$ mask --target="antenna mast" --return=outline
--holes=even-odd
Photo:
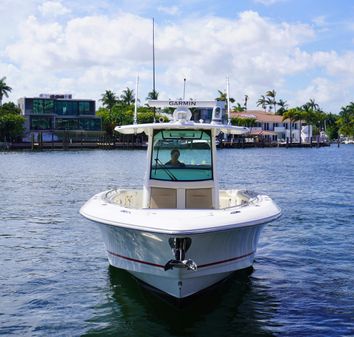
[[[185,94],[186,82],[186,78],[184,78],[183,93],[183,100],[185,100]]]
[[[155,95],[155,39],[154,34],[155,36],[154,21],[154,17],[153,19],[153,29],[152,33],[153,49],[153,91]]]
[[[153,51],[153,96],[155,100],[156,98],[155,79],[155,36],[154,21],[154,17],[152,20],[152,33]],[[153,117],[155,123],[156,108],[154,106],[153,111]]]
[[[230,97],[229,90],[230,92],[229,83],[229,77],[227,77],[227,108],[228,122],[229,126],[231,124],[230,107]]]
[[[138,90],[139,80],[139,76],[138,74],[136,81],[136,90],[135,99],[134,116],[134,120],[133,124],[137,124],[137,113],[138,97]]]

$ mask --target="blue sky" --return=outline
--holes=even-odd
[[[71,93],[77,98],[90,98],[98,100],[103,92],[108,89],[120,94],[125,87],[135,88],[135,79],[138,73],[140,78],[139,95],[142,102],[152,87],[151,52],[151,18],[155,17],[156,67],[156,86],[161,99],[181,97],[183,88],[183,78],[187,79],[186,96],[198,99],[214,99],[217,95],[217,90],[226,90],[226,76],[230,78],[231,96],[241,103],[245,94],[249,95],[249,108],[256,108],[257,99],[268,90],[276,90],[278,99],[286,100],[290,106],[302,105],[312,97],[327,112],[338,113],[341,107],[354,100],[354,1],[306,0],[280,0],[208,1],[194,0],[166,1],[152,0],[108,1],[91,0],[81,1],[53,0],[49,1],[35,0],[0,0],[0,77],[7,76],[7,83],[14,89],[8,100],[14,101],[23,96],[35,96],[41,93]]]

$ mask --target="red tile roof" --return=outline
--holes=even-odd
[[[246,110],[248,111],[238,112],[231,112],[231,117],[233,118],[237,117],[244,118],[254,118],[259,122],[265,122],[282,123],[283,121],[283,116],[278,115],[274,115],[276,114],[257,110]],[[283,122],[289,122],[289,120],[288,119]]]
[[[252,128],[250,128],[250,133],[248,134],[255,136],[273,135],[278,135],[278,133],[274,132],[275,131],[261,130],[252,130]]]

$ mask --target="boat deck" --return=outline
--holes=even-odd
[[[106,198],[109,202],[126,208],[139,209],[143,209],[143,189],[118,189],[107,192]],[[245,205],[258,195],[249,191],[235,190],[219,190],[219,209],[224,209],[232,207]],[[194,189],[186,190],[186,209],[212,209],[211,196],[211,189]],[[154,188],[152,194],[150,208],[157,209],[171,209],[176,208],[176,189],[160,188]]]

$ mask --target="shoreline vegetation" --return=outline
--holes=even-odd
[[[27,143],[29,142],[10,143],[0,142],[0,150],[47,150],[51,151],[60,150],[79,150],[100,149],[107,150],[120,149],[124,150],[137,149],[147,150],[147,144],[143,137],[139,139],[132,137],[128,140],[127,138],[123,141],[113,141],[109,139],[102,139],[96,142],[59,141],[51,142],[35,142]],[[332,143],[339,147],[339,142],[328,142],[320,141],[319,139],[310,143],[292,143],[286,142],[278,143],[257,141],[259,142],[248,142],[241,138],[236,141],[222,141],[216,146],[219,148],[236,148],[240,149],[253,148],[317,148],[330,146]]]
[[[12,88],[6,84],[6,77],[1,77],[0,82],[0,149],[14,150],[32,149],[65,149],[98,148],[108,149],[119,148],[145,148],[146,137],[137,135],[130,138],[116,134],[114,130],[115,126],[134,123],[134,111],[135,95],[134,90],[127,87],[119,96],[110,90],[106,90],[101,96],[100,101],[102,105],[96,112],[96,116],[102,117],[102,130],[93,135],[84,130],[51,130],[43,129],[33,130],[31,134],[27,136],[27,142],[23,141],[25,119],[17,105],[12,102],[2,103],[3,97],[9,97]],[[270,142],[265,139],[254,138],[250,141],[244,137],[220,140],[219,147],[239,148],[254,147],[315,147],[328,146],[331,142],[339,145],[343,138],[350,140],[354,139],[354,101],[342,107],[338,114],[327,113],[322,110],[317,102],[313,98],[301,106],[289,108],[286,100],[277,98],[276,90],[269,90],[257,100],[257,104],[263,111],[281,116],[290,126],[290,135],[285,142]],[[167,122],[171,117],[172,109],[168,108],[158,111],[146,104],[137,108],[137,124],[162,121]],[[247,118],[233,117],[231,113],[248,112],[249,97],[245,94],[243,103],[236,102],[234,98],[230,97],[231,124],[253,128],[257,122],[255,118]],[[306,126],[311,126],[313,131],[312,138],[305,142],[295,143],[292,138],[291,125],[296,122]],[[215,99],[219,101],[227,101],[228,97],[225,92],[218,90],[218,95]],[[147,99],[158,99],[159,93],[154,90],[148,93]],[[201,118],[197,109],[191,108],[194,121]],[[326,135],[326,142],[320,135]],[[48,139],[47,133],[53,134]]]

